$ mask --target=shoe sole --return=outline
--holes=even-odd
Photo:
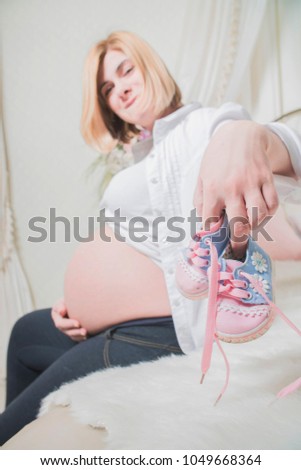
[[[182,295],[190,300],[200,300],[205,299],[208,295],[208,289],[204,292],[202,294],[196,293],[198,294],[188,294],[180,288],[178,284],[176,282],[176,286],[178,290]]]
[[[270,328],[276,317],[276,311],[272,310],[266,321],[257,328],[248,332],[248,333],[243,336],[241,335],[229,335],[218,332],[216,334],[219,340],[229,343],[243,343],[251,341],[256,339],[260,337],[266,333]]]

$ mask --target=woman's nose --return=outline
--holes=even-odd
[[[120,84],[118,89],[118,93],[119,95],[122,99],[127,98],[131,90],[130,86],[126,84]]]

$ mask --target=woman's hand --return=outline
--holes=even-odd
[[[67,310],[65,303],[63,298],[55,303],[51,311],[51,316],[53,320],[56,327],[62,332],[68,336],[75,341],[81,341],[87,339],[87,331],[83,328],[82,328],[80,324],[77,320],[69,318]]]
[[[194,202],[198,215],[202,215],[204,223],[212,217],[219,218],[224,208],[226,210],[230,224],[232,249],[237,257],[244,253],[248,235],[251,229],[255,229],[266,217],[274,214],[278,206],[278,199],[273,180],[273,172],[293,177],[293,171],[287,149],[279,138],[265,127],[251,121],[233,121],[222,126],[212,137],[204,155],[201,166],[194,198]]]

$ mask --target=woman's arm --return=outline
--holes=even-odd
[[[243,244],[236,241],[246,234],[267,216],[274,214],[278,206],[278,199],[273,180],[273,173],[296,178],[287,148],[281,139],[267,127],[248,120],[240,120],[226,123],[217,129],[211,138],[201,164],[194,200],[198,214],[202,215],[204,221],[211,217],[219,217],[222,210],[226,208],[229,220],[237,220],[234,226],[235,230],[232,234],[232,246],[237,254],[245,249]]]

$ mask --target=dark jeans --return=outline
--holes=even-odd
[[[183,354],[177,341],[172,319],[168,317],[159,319],[153,319],[147,323],[137,321],[122,323],[106,330],[79,343],[72,340],[55,327],[50,315],[50,308],[30,313],[18,320],[13,328],[8,348],[7,369],[7,408],[0,416],[0,446],[37,416],[41,400],[62,384],[93,372],[115,366],[126,366],[144,361],[149,361],[173,354]]]

